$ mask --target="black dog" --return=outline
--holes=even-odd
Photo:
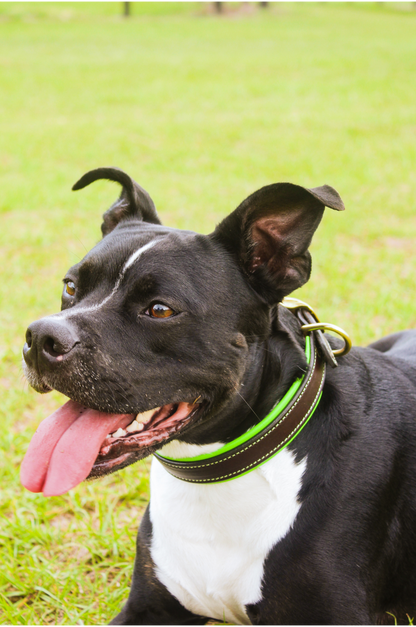
[[[151,500],[138,533],[137,556],[129,599],[113,624],[203,624],[210,618],[235,622],[261,624],[373,623],[388,620],[390,611],[401,621],[416,614],[416,332],[409,331],[387,338],[367,349],[355,348],[332,370],[323,363],[340,345],[332,339],[330,352],[323,336],[304,325],[315,321],[306,307],[295,305],[292,312],[278,303],[310,278],[311,259],[307,249],[326,207],[343,210],[341,198],[330,186],[308,189],[287,183],[269,185],[250,196],[208,236],[162,227],[149,195],[122,171],[107,167],[87,173],[73,188],[77,190],[102,177],[119,182],[124,187],[120,199],[104,214],[103,240],[65,277],[61,311],[30,325],[24,350],[27,379],[39,393],[57,389],[72,399],[39,426],[22,466],[22,481],[29,490],[60,495],[85,479],[115,471],[159,450],[152,466]]]

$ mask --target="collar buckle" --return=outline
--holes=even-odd
[[[304,334],[313,333],[321,353],[326,362],[334,368],[339,366],[335,356],[341,357],[347,354],[351,348],[352,344],[350,336],[341,328],[333,324],[320,322],[316,313],[308,304],[300,300],[290,297],[285,297],[281,304],[286,308],[292,311],[297,317],[301,324],[301,329]],[[344,339],[344,347],[337,349],[333,349],[324,335],[324,330],[330,331],[339,335]]]

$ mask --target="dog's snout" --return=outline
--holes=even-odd
[[[26,334],[26,343],[23,349],[23,354],[26,364],[38,370],[40,366],[52,366],[57,362],[62,361],[64,356],[70,352],[79,341],[74,329],[67,324],[60,321],[43,319],[31,324],[28,328]]]

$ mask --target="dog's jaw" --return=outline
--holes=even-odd
[[[119,429],[117,433],[108,435],[102,445],[97,458],[87,479],[94,479],[116,471],[150,455],[163,445],[170,441],[181,432],[186,431],[186,427],[194,423],[201,413],[204,404],[182,403],[176,404],[169,404],[138,416],[124,429]],[[131,429],[137,421],[141,428],[135,431]],[[149,415],[145,421],[141,423],[141,417],[145,414]]]

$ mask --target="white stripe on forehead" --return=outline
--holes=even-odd
[[[109,295],[105,297],[102,302],[94,305],[77,308],[74,312],[72,309],[68,309],[47,317],[54,317],[54,319],[65,318],[81,313],[98,310],[112,298],[117,291],[126,272],[141,256],[145,252],[154,246],[159,240],[152,240],[152,241],[141,247],[132,254],[125,263],[117,279],[113,289]]]
[[[121,279],[127,269],[132,266],[135,261],[147,250],[152,247],[156,244],[157,240],[154,240],[140,248],[132,254],[125,264],[123,268],[121,273],[120,278]]]

